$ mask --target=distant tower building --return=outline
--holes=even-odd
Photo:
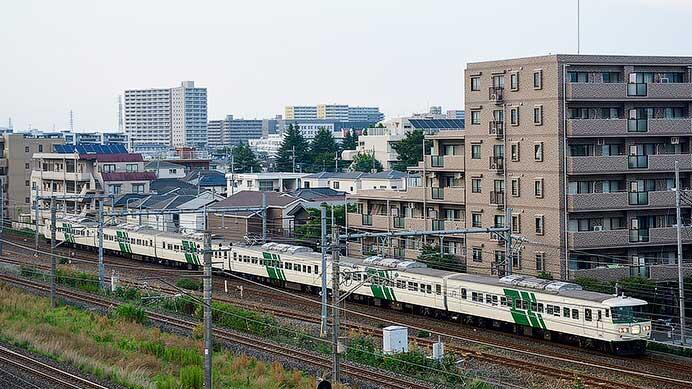
[[[132,146],[136,149],[137,145],[152,144],[181,147],[207,148],[207,88],[196,88],[193,81],[183,81],[179,87],[164,89],[125,90],[125,132],[129,135]]]
[[[120,94],[118,97],[118,116],[117,120],[118,126],[117,125],[118,131],[119,132],[123,132],[124,127],[123,118],[123,110],[122,97]]]
[[[73,112],[74,111],[70,110],[69,115],[69,123],[70,131],[74,132],[74,119]]]

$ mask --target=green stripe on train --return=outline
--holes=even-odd
[[[64,236],[64,241],[68,243],[75,243],[74,231],[72,225],[69,223],[62,223],[62,227]]]
[[[373,297],[384,300],[397,301],[397,299],[393,288],[385,285],[382,285],[371,282],[370,286]],[[366,269],[368,275],[378,279],[390,279],[390,275],[389,272],[373,269]]]
[[[280,267],[281,259],[280,255],[268,252],[262,252],[263,258],[265,262],[265,266],[269,278],[276,280],[286,281],[286,276],[284,270]]]
[[[546,326],[541,314],[534,312],[531,308],[531,302],[536,303],[535,293],[531,292],[520,291],[504,288],[504,293],[507,298],[511,300],[510,312],[515,323],[521,325],[530,326],[533,328],[546,329]],[[528,310],[516,309],[516,301],[521,300],[528,302]]]
[[[127,232],[118,230],[116,232],[116,239],[119,243],[119,245],[121,252],[131,254],[132,252],[131,246]]]

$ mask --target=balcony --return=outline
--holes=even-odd
[[[588,231],[581,231],[577,232],[573,231],[568,231],[568,245],[570,249],[589,249],[615,247],[625,247],[630,244],[629,235],[629,231],[626,229],[620,229],[618,230]]]
[[[492,156],[490,157],[489,158],[489,170],[494,170],[498,173],[502,173],[504,170],[504,157],[500,156]]]
[[[393,227],[395,228],[404,229],[405,227],[405,218],[401,217],[393,217]]]
[[[645,156],[641,155],[625,156],[600,156],[568,157],[567,164],[567,170],[569,174],[607,174],[619,172],[625,173],[634,170],[641,170],[647,172],[669,172],[673,170],[674,162],[679,160],[679,166],[681,171],[688,171],[692,170],[692,154],[659,154]]]
[[[427,155],[425,158],[425,169],[431,171],[438,171],[461,172],[465,170],[464,155]],[[419,162],[417,168],[409,168],[409,170],[415,170],[422,171],[424,168],[423,162]]]
[[[497,139],[503,139],[504,137],[504,122],[502,121],[490,121],[489,124],[489,135],[493,136]]]
[[[440,155],[431,155],[430,158],[430,166],[433,168],[442,168],[445,166],[444,161],[444,156]]]
[[[672,190],[664,190],[663,191],[633,192],[594,193],[572,194],[567,196],[568,211],[573,212],[599,211],[602,210],[623,210],[641,207],[652,208],[675,208],[675,192]],[[688,190],[683,192],[688,196],[692,196],[692,191]]]
[[[642,205],[648,205],[649,203],[649,192],[629,192],[628,195],[628,201],[629,205],[639,206]]]
[[[648,135],[671,136],[679,136],[692,135],[692,120],[688,118],[674,118],[672,119],[572,119],[567,121],[567,128],[566,132],[568,137],[604,137]]]
[[[432,230],[436,231],[440,231],[445,230],[445,221],[443,220],[432,219]]]
[[[651,99],[654,100],[692,100],[692,83],[582,83],[566,83],[566,100],[592,101],[619,100]]]
[[[500,104],[503,102],[504,98],[503,91],[504,93],[504,88],[502,87],[490,87],[489,89],[489,93],[488,98],[491,102],[495,102],[495,104]]]
[[[495,206],[499,209],[505,208],[504,207],[504,192],[491,191],[490,194],[489,204]]]
[[[444,200],[444,188],[438,188],[435,187],[431,188],[431,195],[432,199],[439,200]]]
[[[372,226],[372,215],[364,214],[360,215],[362,216],[361,221],[362,225],[367,226]]]

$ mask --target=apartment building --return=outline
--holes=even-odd
[[[31,188],[32,158],[35,153],[47,152],[52,151],[54,145],[60,145],[64,143],[64,139],[60,133],[8,133],[3,135],[0,159],[0,176],[3,181],[4,206],[6,211],[5,218],[14,221],[19,220],[19,216],[30,213],[31,207]]]
[[[259,119],[242,119],[234,118],[233,115],[227,115],[225,119],[208,121],[208,135],[209,149],[216,150],[226,147],[231,147],[246,143],[253,139],[258,139],[265,135],[271,128],[276,126],[275,120]]]
[[[299,120],[322,119],[326,119],[338,121],[365,122],[375,123],[384,120],[384,115],[380,112],[379,107],[368,107],[352,106],[340,104],[319,104],[315,106],[286,106],[284,109],[284,120]]]
[[[427,230],[444,230],[464,228],[466,224],[465,185],[465,144],[463,124],[456,122],[437,122],[434,129],[429,127],[431,134],[425,137],[432,143],[430,151],[417,166],[411,167],[410,171],[415,174],[408,176],[405,190],[362,189],[347,197],[357,202],[355,207],[349,210],[347,221],[349,228],[366,231]],[[348,244],[349,255],[357,256],[380,255],[400,258],[417,259],[423,244],[440,244],[439,237],[412,237],[408,238],[397,238],[383,244],[375,239],[362,239]],[[455,256],[462,268],[466,265],[464,236],[448,235],[442,241],[442,247],[445,253]],[[433,125],[426,121],[425,125]]]
[[[207,144],[207,89],[196,87],[193,81],[183,81],[179,87],[170,88],[137,89],[125,91],[125,131],[129,136],[133,146],[141,144],[161,144],[179,147],[193,147],[204,148]]]
[[[690,188],[692,124],[690,113],[692,98],[692,57],[552,55],[538,57],[471,63],[465,69],[466,157],[466,216],[470,226],[512,225],[513,232],[528,239],[511,259],[514,272],[534,274],[545,272],[569,278],[569,270],[589,268],[604,264],[634,265],[634,269],[644,269],[644,265],[675,262],[676,244],[674,185],[674,163],[679,162],[682,190]],[[504,261],[502,249],[485,236],[468,236],[467,247],[468,262],[493,274]],[[684,235],[684,254],[689,258],[692,239]],[[682,213],[686,224],[690,223],[690,211],[687,207]],[[505,220],[506,209],[511,209],[511,220]]]
[[[118,195],[130,193],[146,194],[150,192],[150,182],[156,179],[156,173],[145,171],[144,166],[145,162],[140,154],[129,154],[123,147],[90,145],[66,145],[54,147],[52,151],[36,152],[33,156],[31,176],[31,183],[32,195],[30,200],[33,207],[35,196],[60,196],[98,194],[109,194]],[[61,211],[76,213],[95,208],[95,200],[74,199],[58,201],[57,206]],[[40,209],[48,209],[49,201],[39,199]]]
[[[241,173],[237,174],[231,173],[226,174],[227,187],[226,192],[229,197],[241,191],[269,191],[285,193],[291,192],[303,187],[302,183],[304,178],[311,175],[307,173],[267,172],[269,173]]]

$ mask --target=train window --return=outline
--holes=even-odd
[[[319,270],[318,265],[314,265],[314,274],[319,274]]]
[[[405,281],[397,280],[396,283],[396,287],[401,289],[405,289],[406,285]]]
[[[592,321],[592,310],[587,308],[585,308],[585,320],[588,321]]]
[[[428,284],[427,286],[426,284],[426,293],[431,294],[432,294],[432,286]]]
[[[153,240],[150,239],[149,242],[149,246],[153,247]]]
[[[558,306],[554,306],[553,310],[554,308],[553,314],[554,316],[558,316],[559,318],[560,314],[560,307]]]
[[[462,288],[461,291],[461,298],[463,299],[467,299],[467,292],[465,288]]]
[[[293,270],[293,264],[289,262],[286,262],[285,265],[285,269],[289,270]]]
[[[530,302],[530,310],[535,312],[536,310],[537,312],[537,303],[535,302]]]
[[[485,302],[488,304],[492,304],[492,297],[494,297],[489,294],[486,294],[485,298]]]
[[[563,307],[563,316],[569,318],[570,316],[570,309],[566,307]]]
[[[572,309],[572,318],[575,319],[579,319],[579,311],[576,309]]]
[[[471,293],[472,297],[472,301],[478,301],[478,293],[474,292]]]
[[[456,298],[457,294],[456,290],[452,290],[451,296],[454,298]],[[464,289],[461,290],[464,291]],[[465,298],[464,296],[463,298]]]
[[[605,309],[605,316],[608,317],[609,317],[609,309]],[[599,312],[599,320],[600,318],[600,310]]]
[[[223,251],[223,255],[224,259],[227,259],[228,257],[228,251]]]
[[[414,282],[409,282],[408,285],[408,289],[411,291],[417,291],[418,289],[418,284]]]
[[[553,306],[549,304],[546,307],[546,312],[548,315],[552,315],[553,313]]]
[[[141,239],[136,239],[136,243],[137,245],[141,245]]]
[[[507,298],[505,296],[501,296],[500,299],[500,305],[503,306],[508,306],[507,302]]]
[[[543,303],[538,303],[537,305],[538,311],[539,313],[543,313],[544,312],[544,308]]]
[[[307,265],[302,265],[303,272],[305,273],[309,273],[309,269],[308,269]]]
[[[519,300],[519,305],[522,310],[528,310],[529,308],[529,302],[524,300]]]
[[[498,297],[494,295],[492,297],[492,305],[497,306],[498,304]]]
[[[598,310],[598,319],[596,320],[601,321],[602,319],[602,314],[601,310]],[[607,310],[606,311],[607,313]]]
[[[254,264],[258,264],[258,259],[259,258],[255,257],[250,258],[252,259],[252,263]]]
[[[441,295],[441,285],[437,284],[435,286],[435,292],[437,295]]]

